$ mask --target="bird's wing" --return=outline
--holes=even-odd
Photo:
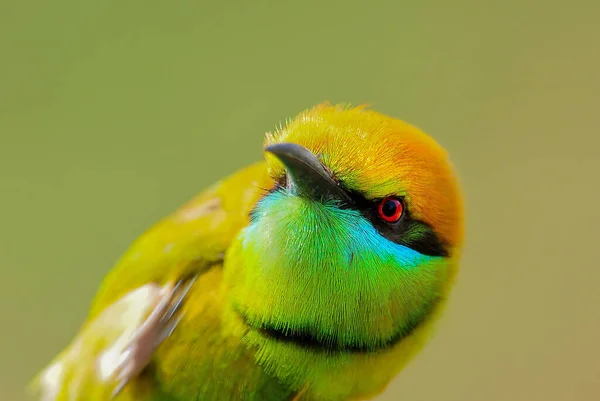
[[[164,284],[204,271],[211,266],[222,262],[224,253],[239,230],[248,224],[249,214],[257,201],[274,184],[268,174],[265,163],[257,163],[239,171],[204,191],[178,210],[152,227],[133,244],[105,279],[91,309],[88,320],[92,319],[107,305],[113,302],[131,290],[150,282]]]
[[[42,401],[104,400],[109,398],[125,379],[132,382],[119,395],[118,400],[167,400],[166,396],[158,394],[143,370],[154,350],[177,321],[176,311],[189,286],[190,279],[222,263],[224,253],[237,232],[248,223],[249,213],[260,198],[272,185],[265,163],[257,163],[238,172],[204,191],[184,206],[151,228],[134,243],[106,277],[93,303],[87,320],[73,341],[32,383],[32,387]]]

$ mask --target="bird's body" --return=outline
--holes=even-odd
[[[44,401],[109,399],[120,379],[118,366],[137,358],[144,361],[124,376],[126,384],[114,399],[126,401],[249,400],[366,400],[381,392],[424,343],[442,309],[457,271],[462,235],[462,205],[453,170],[440,146],[415,127],[368,110],[324,105],[305,112],[279,132],[267,135],[268,160],[242,169],[202,193],[140,237],[106,277],[78,337],[39,377]],[[142,356],[132,357],[131,335],[154,333],[145,322],[175,282],[190,284],[167,335],[149,346],[138,335],[133,342]],[[401,210],[397,221],[392,213]]]

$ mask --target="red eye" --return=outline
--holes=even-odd
[[[387,222],[392,223],[397,222],[401,217],[403,213],[403,206],[402,202],[398,199],[394,198],[386,198],[381,201],[378,207],[378,211],[380,218]]]

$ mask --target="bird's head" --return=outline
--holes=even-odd
[[[236,264],[227,273],[235,276],[232,297],[235,309],[248,323],[265,334],[305,346],[331,350],[378,350],[396,343],[429,318],[446,296],[457,270],[457,260],[463,237],[461,196],[453,168],[441,146],[420,130],[403,122],[364,108],[322,105],[302,113],[283,128],[267,136],[265,150],[270,173],[276,184],[257,204],[251,215],[250,223],[240,234],[236,247]]]

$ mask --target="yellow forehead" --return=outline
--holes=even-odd
[[[348,188],[361,192],[368,198],[377,199],[390,195],[404,196],[412,216],[429,224],[450,244],[458,245],[462,238],[462,209],[461,198],[454,170],[444,149],[424,132],[404,122],[362,107],[352,107],[320,105],[302,113],[277,132],[267,134],[266,143],[290,142],[302,145],[317,155],[336,178]],[[267,155],[271,173],[275,178],[283,173],[283,167],[276,158]]]

